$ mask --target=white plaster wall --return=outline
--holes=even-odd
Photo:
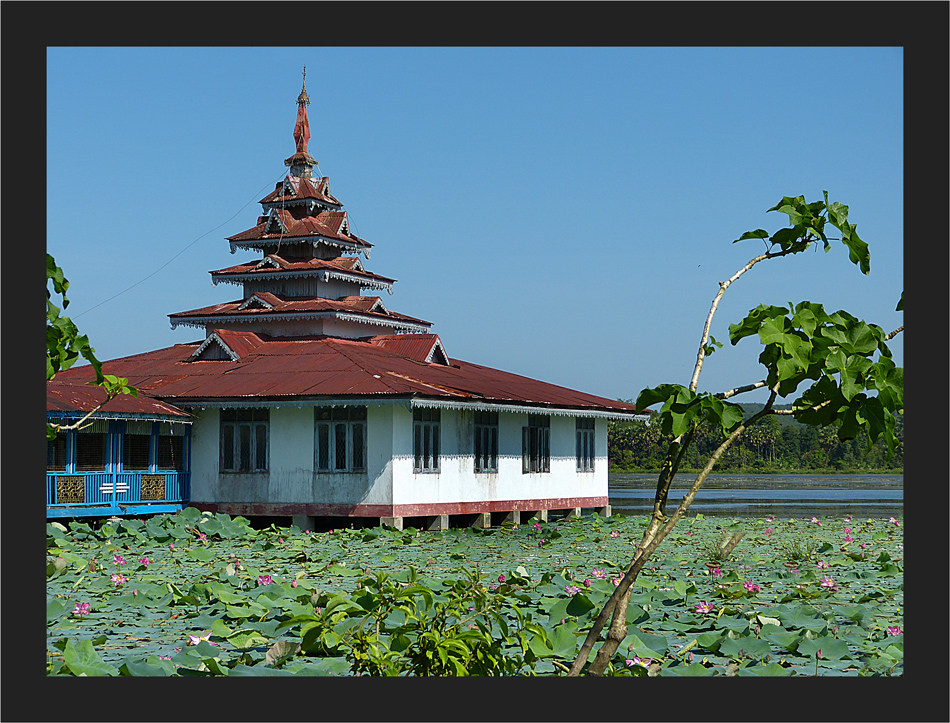
[[[464,502],[599,496],[607,496],[606,420],[595,419],[595,472],[589,473],[576,472],[575,418],[552,415],[550,419],[551,469],[549,473],[522,473],[522,428],[528,424],[528,414],[504,413],[499,414],[499,468],[497,474],[474,473],[474,413],[469,411],[441,409],[441,456],[439,473],[413,473],[412,468],[412,412],[404,409],[394,417],[394,447],[400,454],[394,462],[393,504],[420,504],[440,502]]]
[[[266,489],[261,490],[262,498],[256,501],[279,502],[311,502],[314,452],[314,414],[312,406],[300,407],[271,407],[269,415],[269,473]]]
[[[527,414],[503,413],[499,415],[499,472],[492,474],[474,474],[474,412],[441,409],[441,468],[438,474],[413,473],[412,410],[402,405],[369,406],[367,412],[367,472],[362,474],[319,474],[314,471],[314,427],[312,406],[270,408],[270,472],[261,474],[219,474],[219,411],[213,408],[197,412],[192,431],[192,501],[197,502],[249,502],[339,504],[416,504],[607,496],[606,419],[595,419],[595,472],[577,473],[575,455],[575,418],[551,415],[551,472],[524,474],[522,470],[522,429],[527,423]]]

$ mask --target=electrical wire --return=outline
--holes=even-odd
[[[274,180],[264,185],[261,190],[256,193],[253,198],[246,203],[233,215],[225,221],[201,235],[182,249],[161,266],[151,273],[132,285],[114,295],[76,315],[71,315],[72,318],[78,318],[103,305],[134,288],[158,273],[166,267],[179,256],[204,237],[225,225],[235,218],[249,205],[259,198],[261,193],[273,184]],[[287,172],[283,172],[277,180],[285,176]]]

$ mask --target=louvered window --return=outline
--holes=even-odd
[[[475,472],[481,473],[498,472],[498,412],[476,411],[474,426],[474,442]]]
[[[438,473],[440,468],[440,409],[415,409],[413,413],[413,422],[414,472],[421,473]]]
[[[577,471],[589,472],[594,471],[594,430],[595,426],[593,418],[576,418],[576,467]]]
[[[315,407],[315,469],[319,472],[364,472],[366,468],[366,407]]]
[[[523,427],[523,473],[550,472],[550,417],[546,415],[536,415],[530,414],[527,426]]]
[[[240,473],[268,471],[269,409],[222,409],[221,414],[220,447],[220,471],[225,472],[236,472]]]

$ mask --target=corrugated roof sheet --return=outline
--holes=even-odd
[[[131,384],[148,393],[179,404],[200,400],[225,400],[257,397],[275,399],[298,397],[385,396],[418,396],[451,400],[480,400],[492,402],[612,411],[630,413],[636,411],[631,405],[468,362],[450,359],[450,365],[429,364],[393,351],[396,334],[382,344],[373,343],[372,339],[357,340],[328,337],[288,338],[259,336],[263,342],[236,361],[186,361],[201,342],[181,345],[102,363],[104,372],[128,378]],[[93,373],[90,367],[78,367],[60,373],[72,379],[87,379]],[[407,345],[412,346],[414,340],[406,338]]]
[[[281,209],[274,209],[273,213],[277,215],[284,229],[268,230],[269,216],[252,228],[228,238],[230,242],[246,242],[260,240],[277,240],[283,237],[288,238],[319,236],[337,240],[363,248],[371,248],[372,244],[352,234],[343,234],[340,230],[346,218],[346,211],[325,211],[315,216],[305,216],[297,219],[291,210]]]
[[[246,275],[275,273],[283,271],[307,272],[328,271],[336,271],[385,283],[392,283],[396,280],[363,270],[357,257],[340,257],[333,259],[312,259],[304,261],[289,261],[275,254],[269,254],[264,258],[274,263],[264,263],[262,259],[256,259],[252,261],[210,272],[213,276]]]
[[[317,200],[326,201],[339,206],[343,205],[328,192],[328,177],[320,177],[307,179],[294,176],[288,176],[282,181],[276,183],[275,190],[260,201],[261,204],[279,203],[283,201],[292,201],[313,198]],[[293,193],[284,193],[285,183],[292,188]]]
[[[190,317],[229,316],[237,317],[244,316],[265,317],[275,315],[327,312],[354,313],[384,319],[402,321],[410,323],[431,326],[429,322],[388,310],[378,296],[351,296],[338,299],[329,299],[317,297],[305,298],[288,297],[284,298],[270,292],[255,292],[250,298],[256,297],[267,304],[270,308],[264,308],[254,304],[242,309],[248,300],[244,299],[217,304],[197,309],[169,314],[170,319],[186,319]]]
[[[100,386],[89,385],[82,381],[59,378],[65,372],[61,372],[52,380],[47,382],[47,412],[89,412],[105,401],[107,396],[106,391]],[[138,398],[128,394],[121,394],[105,403],[100,411],[104,413],[146,415],[158,417],[168,416],[186,418],[192,416],[163,401],[151,398],[140,391]]]

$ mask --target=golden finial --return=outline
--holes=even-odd
[[[304,64],[302,74],[303,78],[303,82],[302,89],[299,95],[297,100],[298,104],[304,104],[309,105],[310,101],[306,91],[305,83],[306,71],[306,67]]]

